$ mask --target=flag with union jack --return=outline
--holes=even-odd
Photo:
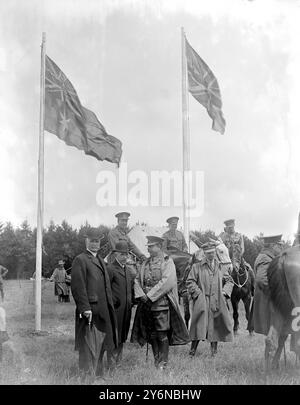
[[[85,154],[93,156],[99,160],[106,160],[119,165],[122,153],[122,144],[120,140],[108,134],[103,126],[93,112],[82,106],[75,89],[72,84],[56,64],[46,55],[45,62],[45,130],[54,134],[68,145],[73,146],[85,152]]]
[[[208,66],[195,51],[190,45],[186,39],[186,52],[188,76],[188,83],[189,91],[197,101],[201,103],[206,108],[209,115],[213,119],[212,129],[224,134],[226,122],[223,116],[222,109],[222,101],[219,86],[216,78]]]

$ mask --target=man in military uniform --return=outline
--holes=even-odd
[[[115,261],[115,256],[113,252],[116,248],[116,244],[119,242],[125,241],[128,246],[129,253],[133,253],[136,256],[142,261],[146,259],[146,258],[130,239],[128,235],[128,219],[131,213],[125,212],[121,212],[114,215],[118,220],[118,224],[116,227],[109,231],[108,238],[110,245],[111,253],[108,258],[108,263],[111,264]]]
[[[272,260],[281,253],[283,243],[281,240],[282,235],[276,235],[262,238],[264,244],[263,248],[257,257],[254,264],[255,282],[255,286],[253,306],[253,313],[254,331],[257,333],[267,335],[270,327],[270,319],[272,310],[272,304],[270,300],[270,295],[267,274],[267,270]]]
[[[229,255],[233,265],[234,265],[234,259],[236,255],[235,251],[238,246],[239,248],[239,253],[242,257],[244,253],[244,242],[242,234],[235,231],[235,221],[234,219],[231,219],[224,221],[225,226],[224,228],[224,232],[222,232],[219,236],[222,240],[228,249],[229,251]]]
[[[185,240],[184,236],[181,232],[177,230],[177,227],[179,219],[178,217],[171,217],[166,220],[166,221],[169,225],[169,230],[163,234],[162,238],[164,239],[163,248],[164,250],[172,248],[176,248],[181,251],[187,252],[188,250],[187,244]]]
[[[137,276],[134,287],[135,299],[139,302],[136,312],[132,331],[131,342],[138,342],[142,347],[147,341],[151,344],[154,357],[154,363],[157,368],[163,370],[167,367],[169,349],[169,345],[179,345],[189,343],[189,335],[180,311],[178,300],[176,272],[174,262],[170,257],[165,255],[162,249],[163,239],[156,236],[147,236],[148,243],[147,244],[150,258],[145,261],[141,267]]]

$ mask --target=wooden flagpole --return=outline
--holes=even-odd
[[[35,292],[35,331],[41,331],[41,288],[42,266],[42,254],[43,232],[44,195],[44,118],[45,96],[45,54],[46,34],[42,33],[41,56],[41,63],[40,86],[40,112],[39,135],[39,146],[38,169],[38,192],[37,215],[37,228],[36,251],[36,266],[35,281],[36,285]]]
[[[188,212],[189,206],[190,186],[189,182],[190,160],[190,143],[189,124],[188,101],[188,92],[187,69],[186,50],[186,46],[184,29],[182,26],[181,31],[182,55],[182,124],[183,146],[183,176],[182,180],[183,184],[183,215],[184,235],[188,246],[188,250],[190,250],[190,241],[189,236],[190,228],[190,224]]]

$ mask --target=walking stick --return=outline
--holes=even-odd
[[[286,361],[286,353],[285,342],[283,347],[284,351],[284,356],[285,370],[287,366]]]

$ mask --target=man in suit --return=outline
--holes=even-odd
[[[126,263],[128,256],[128,244],[124,241],[116,243],[115,249],[113,251],[115,259],[111,265],[108,265],[107,270],[110,278],[113,300],[115,310],[117,319],[118,331],[118,341],[119,345],[115,352],[115,359],[117,364],[121,361],[122,357],[123,345],[126,342],[130,326],[131,317],[132,301],[134,296],[133,292],[134,280],[134,276]]]
[[[117,346],[117,323],[114,309],[110,282],[105,263],[98,253],[100,245],[101,234],[97,228],[90,228],[85,235],[86,250],[75,258],[72,265],[71,282],[71,291],[76,304],[75,325],[75,350],[79,350],[79,369],[85,373],[89,373],[101,376],[103,373],[103,357],[105,349],[109,352],[114,350]]]

